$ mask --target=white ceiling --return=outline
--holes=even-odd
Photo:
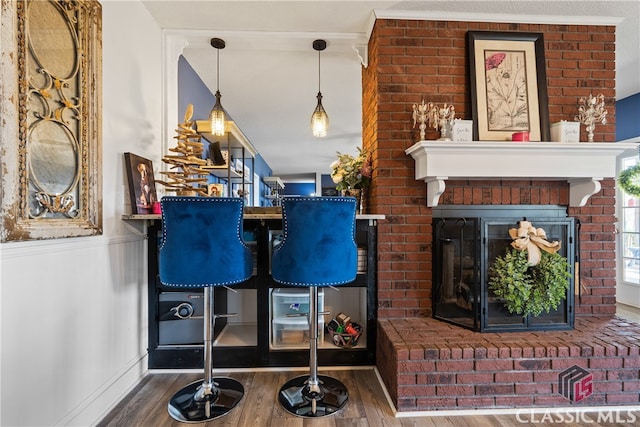
[[[188,45],[182,53],[212,92],[216,90],[216,53],[209,43],[212,36],[225,39],[226,48],[220,52],[220,87],[223,105],[273,170],[274,174],[290,180],[319,173],[329,173],[329,165],[335,158],[335,151],[355,153],[361,142],[361,60],[375,12],[378,16],[448,17],[462,19],[539,22],[594,23],[616,24],[616,98],[620,99],[640,92],[640,1],[399,1],[344,1],[336,0],[314,1],[221,1],[213,0],[185,1],[143,0],[143,3],[160,26],[187,40]],[[324,106],[330,118],[329,137],[321,139],[312,137],[309,123],[316,101],[318,86],[318,53],[312,49],[312,41],[319,38],[327,40],[327,49],[321,53],[321,86]],[[195,111],[195,118],[205,118],[209,113]],[[410,106],[407,106],[407,120],[410,120]]]

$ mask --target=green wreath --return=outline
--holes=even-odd
[[[635,197],[640,197],[640,163],[637,164],[626,169],[619,174],[618,178],[618,182],[623,191],[628,194]]]
[[[542,251],[540,262],[531,268],[528,264],[528,256],[527,251],[509,249],[503,257],[498,257],[490,268],[488,285],[495,295],[503,299],[505,306],[509,312],[519,314],[525,317],[529,315],[536,316],[540,315],[544,309],[548,314],[551,309],[555,310],[566,297],[566,293],[569,287],[569,280],[571,276],[567,259],[559,254]]]

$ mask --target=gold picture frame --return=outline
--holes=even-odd
[[[549,141],[548,99],[547,94],[546,67],[544,53],[544,39],[542,33],[476,31],[468,31],[467,36],[469,55],[472,113],[474,125],[474,140],[483,141],[498,141],[511,140],[513,132],[529,132],[530,141]]]
[[[0,59],[0,108],[3,116],[0,128],[0,168],[3,172],[0,177],[3,195],[0,201],[0,242],[102,235],[102,161],[101,157],[102,39],[102,7],[98,0],[75,1],[55,0],[1,0],[0,21],[0,37],[3,41]]]

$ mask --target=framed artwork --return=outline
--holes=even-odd
[[[212,197],[227,197],[226,185],[222,183],[214,183],[212,184],[208,184],[208,195]]]
[[[126,173],[127,171],[128,186],[131,204],[131,214],[149,214],[153,213],[153,204],[158,200],[155,185],[152,161],[131,153],[124,153]]]
[[[468,31],[467,36],[469,52],[471,99],[474,128],[474,139],[496,141],[511,140],[512,133],[529,131],[530,141],[549,141],[548,105],[543,33]]]

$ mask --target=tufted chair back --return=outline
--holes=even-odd
[[[355,223],[356,199],[351,197],[285,197],[282,202],[283,216],[283,241],[274,251],[272,258],[272,276],[275,281],[291,286],[318,287],[335,286],[351,282],[356,279],[357,265],[357,248],[355,240]]]
[[[204,287],[227,286],[242,282],[250,278],[252,274],[252,263],[251,252],[243,240],[243,200],[239,198],[197,197],[170,196],[162,198],[162,240],[159,250],[159,265],[160,279],[163,285],[175,287]]]

